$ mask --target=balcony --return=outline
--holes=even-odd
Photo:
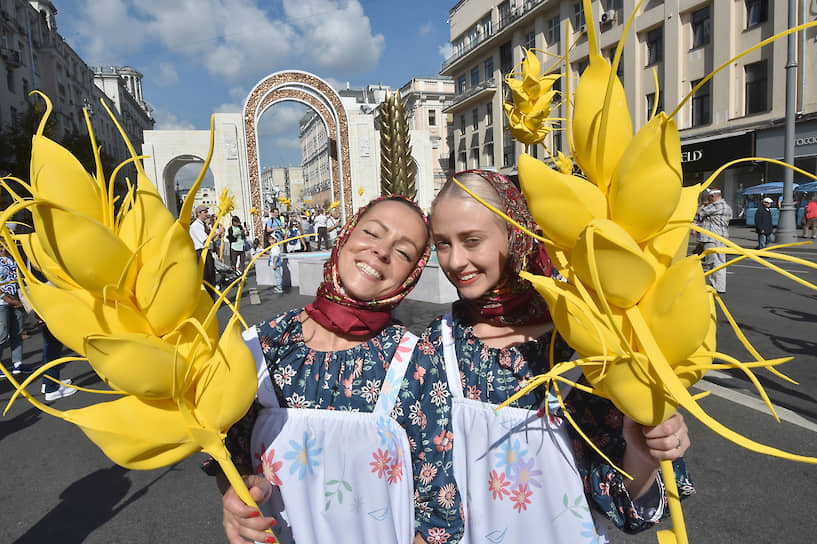
[[[529,13],[537,6],[548,0],[527,0],[512,10],[499,14],[498,24],[494,25],[487,31],[481,31],[476,39],[444,61],[441,68],[440,73],[444,73],[449,67],[488,40],[494,36],[500,33],[525,15]]]
[[[5,60],[7,67],[17,67],[21,66],[22,62],[21,55],[19,51],[11,49],[5,48],[0,48],[0,56]]]
[[[453,113],[466,107],[472,103],[481,99],[489,95],[494,95],[496,88],[496,84],[493,78],[483,81],[475,86],[469,88],[463,93],[455,96],[452,103],[442,111],[445,113]]]

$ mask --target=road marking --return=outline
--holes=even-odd
[[[250,304],[256,305],[261,303],[261,300],[259,295],[258,294],[257,289],[253,288],[249,288],[248,291],[249,298]]]
[[[753,269],[766,270],[777,273],[776,272],[767,267],[758,265],[752,265],[734,264],[729,266],[732,268],[742,268]],[[782,269],[793,274],[803,275],[807,274],[812,270],[808,269],[791,269],[783,267],[778,264],[777,266]]]
[[[692,387],[705,391],[710,391],[712,394],[773,417],[769,411],[768,407],[762,399],[742,393],[737,391],[705,380],[701,380]],[[817,424],[809,420],[789,409],[777,406],[772,403],[780,419],[787,422],[813,432],[817,433]],[[706,374],[716,378],[727,379],[732,378],[729,374],[715,370],[711,370]]]

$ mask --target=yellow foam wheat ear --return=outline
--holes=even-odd
[[[35,232],[18,236],[3,228],[2,233],[17,263],[24,263],[16,242],[49,281],[41,282],[21,265],[20,290],[57,338],[87,361],[111,390],[82,390],[117,398],[70,411],[58,411],[30,396],[24,388],[49,368],[78,359],[72,356],[48,363],[20,384],[0,364],[0,368],[17,389],[6,410],[20,394],[42,411],[75,424],[115,462],[130,469],[152,469],[177,462],[197,450],[210,453],[219,463],[244,502],[254,504],[224,445],[224,433],[249,409],[257,389],[255,363],[241,336],[241,319],[236,309],[220,336],[215,313],[226,298],[223,294],[215,304],[202,286],[202,272],[187,229],[193,200],[214,151],[212,126],[209,152],[202,171],[182,207],[179,219],[174,219],[144,171],[131,144],[120,127],[137,172],[137,181],[118,204],[112,190],[114,177],[124,163],[106,181],[87,112],[86,119],[97,167],[96,176],[89,175],[68,151],[41,134],[52,106],[48,98],[41,94],[47,108],[39,131],[33,137],[30,184],[18,180],[32,196],[19,197],[0,179],[15,201],[0,217],[0,225],[23,209],[31,210]],[[232,197],[224,193],[217,220],[232,209]]]
[[[682,188],[680,136],[672,116],[659,112],[634,135],[623,88],[616,75],[622,44],[618,46],[612,67],[598,50],[594,25],[588,24],[590,59],[573,95],[573,117],[569,121],[573,158],[585,177],[573,175],[570,160],[559,152],[555,170],[524,153],[518,163],[520,184],[532,214],[542,231],[541,239],[567,283],[522,272],[548,302],[557,331],[578,354],[579,360],[554,364],[550,371],[529,381],[508,403],[540,386],[556,387],[566,369],[581,366],[593,392],[611,399],[625,415],[646,426],[659,425],[679,406],[724,437],[751,451],[816,464],[817,458],[798,455],[757,443],[723,426],[706,413],[687,390],[711,368],[736,368],[747,374],[774,415],[774,409],[751,369],[763,367],[781,376],[773,367],[790,359],[766,360],[749,344],[712,288],[707,286],[699,255],[686,256],[690,229],[703,230],[692,223],[699,194],[709,183]],[[722,307],[736,333],[756,360],[746,364],[716,350],[716,302]],[[658,533],[661,544],[686,543],[687,539],[671,462],[663,461],[661,467],[668,494],[674,530]],[[728,246],[712,250],[751,259],[815,290],[817,286],[790,274],[767,262],[770,257],[817,268],[815,264],[772,250],[746,250],[707,232]],[[531,73],[539,74],[539,65],[529,52],[518,74],[524,79],[508,84],[512,90],[531,87]],[[523,93],[514,91],[512,110],[525,111],[531,100]],[[763,41],[760,46],[790,32],[817,25],[812,22]],[[583,0],[587,21],[594,21],[590,0]],[[626,36],[640,2],[623,29]]]

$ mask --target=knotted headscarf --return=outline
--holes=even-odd
[[[544,248],[535,240],[512,225],[507,224],[509,256],[499,283],[479,298],[461,301],[480,320],[499,325],[522,324],[535,321],[548,321],[550,317],[546,303],[529,282],[519,277],[519,271],[525,270],[534,274],[550,276],[553,271],[553,265]],[[456,174],[454,177],[470,174],[478,175],[489,183],[499,195],[504,207],[503,211],[518,223],[535,232],[537,226],[531,215],[526,202],[519,190],[505,177],[494,172],[479,170],[469,170]]]
[[[371,207],[385,200],[402,202],[412,207],[427,222],[425,215],[415,203],[401,196],[393,195],[379,197],[360,209],[344,226],[338,235],[329,260],[324,265],[323,281],[318,289],[316,299],[305,308],[306,313],[327,329],[337,333],[355,337],[371,337],[384,328],[391,320],[391,313],[415,286],[427,262],[431,251],[430,235],[423,252],[405,281],[394,291],[382,297],[368,301],[363,301],[352,298],[345,291],[338,273],[338,259],[340,253],[360,219]]]

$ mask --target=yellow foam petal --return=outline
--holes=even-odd
[[[257,391],[256,367],[252,354],[242,338],[240,324],[237,318],[233,317],[223,332],[216,351],[212,358],[203,367],[203,376],[197,381],[195,394],[197,400],[193,412],[198,421],[205,422],[209,427],[226,430],[246,413],[252,403]]]
[[[78,353],[84,353],[84,338],[89,335],[96,334],[132,332],[141,332],[146,333],[151,330],[146,321],[138,316],[127,312],[121,303],[104,303],[85,291],[69,291],[45,284],[31,283],[25,286],[26,296],[35,310],[47,323],[51,332],[64,344]],[[128,319],[123,321],[123,316]]]
[[[712,297],[707,288],[700,259],[696,254],[673,265],[655,283],[644,296],[638,306],[654,338],[669,364],[673,366],[691,356],[702,344],[710,327],[710,316],[714,309]]]
[[[42,204],[37,207],[37,213],[33,213],[36,233],[45,251],[74,282],[98,296],[102,296],[106,288],[116,287],[127,268],[132,255],[131,251],[114,232],[102,223],[91,217],[76,214],[52,205]],[[132,279],[126,282],[126,288],[132,289]],[[132,278],[136,274],[130,269],[128,277]]]
[[[77,425],[112,461],[126,468],[138,470],[150,470],[180,461],[189,455],[200,450],[200,446],[193,441],[173,400],[144,400],[130,395],[110,402],[101,402],[80,409],[63,412],[63,418]]]
[[[160,335],[167,333],[183,320],[191,316],[198,305],[201,286],[198,276],[199,267],[190,237],[187,231],[176,222],[171,223],[162,238],[162,244],[156,254],[143,256],[143,264],[136,281],[135,294],[138,305],[156,332]]]
[[[624,351],[618,338],[601,319],[597,311],[593,311],[585,302],[577,292],[575,287],[548,277],[521,272],[520,276],[528,280],[546,301],[555,325],[559,333],[572,348],[581,356],[588,354],[596,355],[607,354],[622,354]]]
[[[655,267],[661,273],[674,263],[686,257],[688,249],[689,226],[697,208],[698,198],[700,191],[700,185],[696,185],[682,188],[680,198],[675,210],[661,233],[653,237],[645,244],[644,249],[645,254]]]
[[[520,156],[518,169],[521,189],[528,203],[532,215],[547,237],[562,248],[568,249],[573,247],[580,234],[592,219],[606,217],[606,199],[598,188],[587,181],[577,177],[564,174],[547,166],[543,163],[526,154]],[[563,213],[568,209],[571,213]]]
[[[92,367],[105,377],[107,383],[116,389],[141,397],[152,399],[170,398],[175,384],[181,381],[186,371],[186,361],[178,356],[174,347],[153,336],[129,333],[92,335],[85,338],[85,347],[84,352]]]
[[[105,221],[99,185],[70,152],[49,138],[36,134],[32,140],[31,168],[30,168],[32,188],[38,197],[55,202],[98,221]]]
[[[585,285],[594,287],[592,269],[598,276],[604,297],[612,304],[621,308],[628,308],[639,301],[655,280],[656,272],[638,245],[624,229],[612,221],[605,219],[594,219],[582,233],[572,251],[573,267],[577,275]]]
[[[602,129],[602,110],[605,104],[605,97],[609,79],[611,75],[611,66],[600,54],[591,51],[588,68],[582,74],[575,92],[572,126],[572,133],[575,150],[574,158],[588,178],[592,181],[606,194],[614,170],[632,138],[632,124],[623,87],[617,77],[615,77],[608,109],[606,127]]]
[[[674,120],[668,118],[664,112],[660,112],[641,128],[632,140],[615,168],[608,195],[611,219],[626,229],[637,242],[642,242],[661,230],[676,210],[680,199],[682,182],[680,138]]]

